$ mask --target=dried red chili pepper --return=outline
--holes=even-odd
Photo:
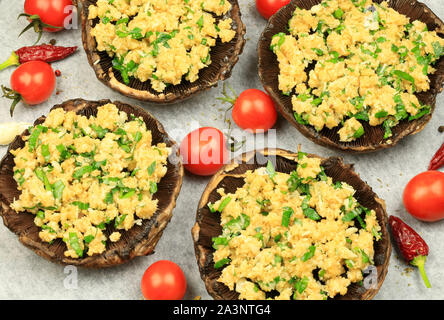
[[[417,233],[409,226],[399,218],[390,215],[389,219],[389,223],[391,227],[393,236],[405,260],[414,266],[418,267],[418,268],[427,288],[431,288],[431,285],[429,281],[425,272],[424,266],[429,252],[428,246],[418,233]]]
[[[433,157],[429,165],[428,170],[437,170],[442,167],[444,166],[444,142]]]
[[[61,60],[73,54],[77,50],[77,46],[71,47],[66,47],[43,44],[43,45],[24,47],[12,52],[11,56],[4,63],[0,64],[0,70],[4,69],[10,66],[19,65],[26,62],[33,61],[43,61],[48,63],[56,61]]]

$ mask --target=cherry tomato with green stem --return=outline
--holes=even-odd
[[[227,148],[225,136],[219,129],[211,127],[202,127],[191,132],[184,138],[180,146],[180,153],[183,159],[185,169],[194,174],[204,176],[212,175],[222,168],[227,161],[228,160],[229,152]]]
[[[286,5],[289,4],[290,0],[256,0],[256,7],[258,11],[264,18],[268,20],[269,18],[281,8]]]
[[[430,170],[417,175],[409,181],[404,190],[403,196],[403,200],[405,208],[413,217],[423,221],[432,222],[444,219],[444,173],[439,171]]]
[[[240,94],[233,107],[232,116],[235,123],[242,129],[255,133],[267,131],[273,127],[277,119],[277,113],[273,102],[269,95],[258,89],[247,89]]]
[[[2,85],[3,96],[13,100],[10,111],[12,117],[16,105],[21,101],[29,105],[37,105],[49,99],[55,89],[56,79],[53,69],[48,63],[40,61],[31,61],[21,65],[12,73],[10,81],[11,88],[7,88]]]
[[[40,35],[36,43],[40,40],[43,31],[50,32],[57,32],[65,29],[65,24],[70,22],[69,18],[73,13],[72,11],[74,7],[72,0],[25,0],[24,7],[24,13],[20,14],[19,17],[26,17],[30,23],[20,34],[20,35],[32,28]]]
[[[167,260],[160,260],[150,265],[145,272],[141,281],[141,288],[144,298],[148,300],[182,300],[185,294],[187,285],[186,278],[181,268],[174,262]]]
[[[262,91],[257,89],[248,89],[243,91],[238,97],[232,88],[231,90],[234,97],[231,97],[227,94],[225,84],[224,86],[223,93],[224,97],[218,98],[219,100],[230,103],[232,106],[232,117],[237,126],[246,131],[254,133],[266,132],[273,127],[277,119],[277,112],[273,102],[269,95]]]

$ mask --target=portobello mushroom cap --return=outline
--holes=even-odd
[[[108,103],[112,103],[120,110],[138,117],[142,117],[148,128],[152,133],[153,144],[164,143],[171,148],[176,155],[177,161],[171,161],[172,155],[168,160],[166,174],[158,184],[158,192],[154,195],[154,199],[158,199],[158,209],[151,219],[143,220],[141,225],[135,225],[128,231],[120,230],[122,235],[120,240],[116,242],[107,242],[107,250],[101,254],[77,259],[70,258],[63,256],[67,245],[60,239],[56,239],[52,244],[42,241],[39,237],[40,228],[34,224],[34,214],[28,212],[18,213],[11,209],[10,204],[21,194],[13,177],[14,157],[9,151],[24,147],[23,137],[30,134],[27,129],[11,143],[6,154],[0,163],[0,214],[6,227],[18,235],[20,242],[47,260],[65,265],[73,265],[91,268],[99,268],[115,266],[127,262],[137,256],[142,256],[152,254],[156,245],[172,216],[172,211],[176,204],[176,200],[181,188],[184,172],[177,145],[168,135],[157,119],[140,107],[133,106],[116,101],[112,102],[110,100],[90,101],[79,99],[74,99],[55,106],[51,109],[62,108],[66,111],[72,111],[88,117],[97,114],[97,108]],[[107,237],[116,230],[113,224],[109,224],[104,232]],[[43,115],[35,121],[34,125],[42,124],[46,119]]]
[[[219,236],[222,232],[220,213],[210,211],[207,204],[213,203],[221,198],[216,190],[223,187],[226,193],[231,193],[244,185],[244,173],[248,170],[253,170],[266,165],[268,159],[275,163],[275,171],[289,173],[297,168],[298,154],[280,149],[264,149],[264,150],[245,153],[233,160],[216,173],[208,184],[200,200],[197,211],[196,222],[192,229],[192,235],[194,243],[196,257],[201,277],[205,283],[208,292],[214,299],[237,300],[240,295],[222,283],[217,281],[221,274],[222,269],[214,269],[212,238]],[[357,283],[350,284],[346,295],[342,296],[338,295],[333,299],[342,300],[370,300],[377,294],[386,276],[391,252],[390,238],[387,227],[388,219],[385,204],[359,176],[353,169],[353,165],[344,164],[342,159],[337,157],[325,158],[319,157],[310,153],[307,157],[317,157],[322,159],[321,164],[324,168],[327,175],[333,178],[333,182],[340,181],[348,183],[356,190],[355,196],[359,203],[367,208],[375,210],[381,229],[381,239],[374,243],[375,254],[374,259],[377,277],[369,290]]]
[[[82,39],[84,47],[89,63],[93,68],[98,79],[112,89],[117,91],[126,96],[143,101],[164,104],[176,103],[187,99],[195,95],[212,87],[217,86],[218,82],[227,79],[231,76],[232,69],[239,59],[239,56],[243,50],[245,42],[244,36],[246,32],[246,28],[241,19],[241,13],[237,0],[228,0],[232,5],[231,9],[226,15],[219,17],[215,17],[216,21],[227,18],[231,18],[233,27],[236,32],[235,37],[229,42],[223,43],[218,39],[215,46],[211,48],[210,53],[212,63],[207,67],[200,70],[198,80],[192,83],[183,79],[179,85],[172,85],[167,87],[164,91],[160,93],[152,89],[150,81],[143,82],[131,76],[128,85],[123,82],[120,71],[113,69],[112,58],[105,52],[98,51],[95,38],[91,34],[92,28],[99,22],[99,18],[92,20],[88,20],[89,6],[97,4],[97,0],[77,0],[77,6],[81,5],[80,14],[82,22]]]
[[[290,96],[285,95],[278,89],[278,76],[280,72],[279,65],[275,54],[269,49],[273,35],[282,32],[288,34],[288,23],[296,7],[307,9],[322,2],[321,0],[292,0],[288,5],[282,8],[269,19],[268,23],[261,36],[258,45],[259,69],[259,77],[265,89],[270,95],[281,114],[307,138],[320,145],[333,149],[358,153],[367,153],[391,147],[397,144],[403,137],[420,132],[430,120],[435,109],[437,94],[442,91],[444,79],[444,57],[440,58],[435,65],[436,71],[433,75],[429,75],[430,81],[430,89],[426,92],[422,92],[415,94],[420,102],[431,107],[430,113],[419,119],[411,121],[403,120],[396,126],[392,128],[392,137],[383,140],[385,130],[382,125],[376,126],[371,126],[366,122],[362,122],[365,131],[364,135],[352,142],[340,142],[338,133],[339,127],[331,129],[325,128],[318,132],[312,126],[299,124],[295,119]],[[444,23],[425,5],[415,0],[389,0],[387,5],[413,20],[418,20],[427,24],[429,30],[434,30],[442,37],[444,37]],[[380,4],[383,0],[373,0]]]

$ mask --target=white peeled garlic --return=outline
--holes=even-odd
[[[23,122],[9,122],[7,123],[0,123],[0,145],[7,145],[11,143],[17,135],[19,135],[26,129],[31,126],[31,124]]]

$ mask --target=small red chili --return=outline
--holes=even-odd
[[[429,165],[428,170],[437,170],[443,166],[444,166],[444,142],[433,157]]]
[[[56,71],[55,69],[55,75],[58,77],[62,76],[61,75],[61,71],[57,69]]]
[[[61,60],[73,54],[77,50],[77,46],[73,47],[64,47],[45,44],[41,45],[27,47],[23,47],[13,52],[12,53],[8,60],[1,64],[0,65],[0,71],[10,66],[23,64],[23,63],[31,61],[43,61],[48,63]]]
[[[395,240],[405,260],[414,266],[418,267],[418,268],[427,288],[431,288],[431,285],[429,281],[425,272],[424,266],[429,252],[429,247],[419,234],[399,218],[390,215],[389,220],[389,224],[391,228],[393,237]]]

